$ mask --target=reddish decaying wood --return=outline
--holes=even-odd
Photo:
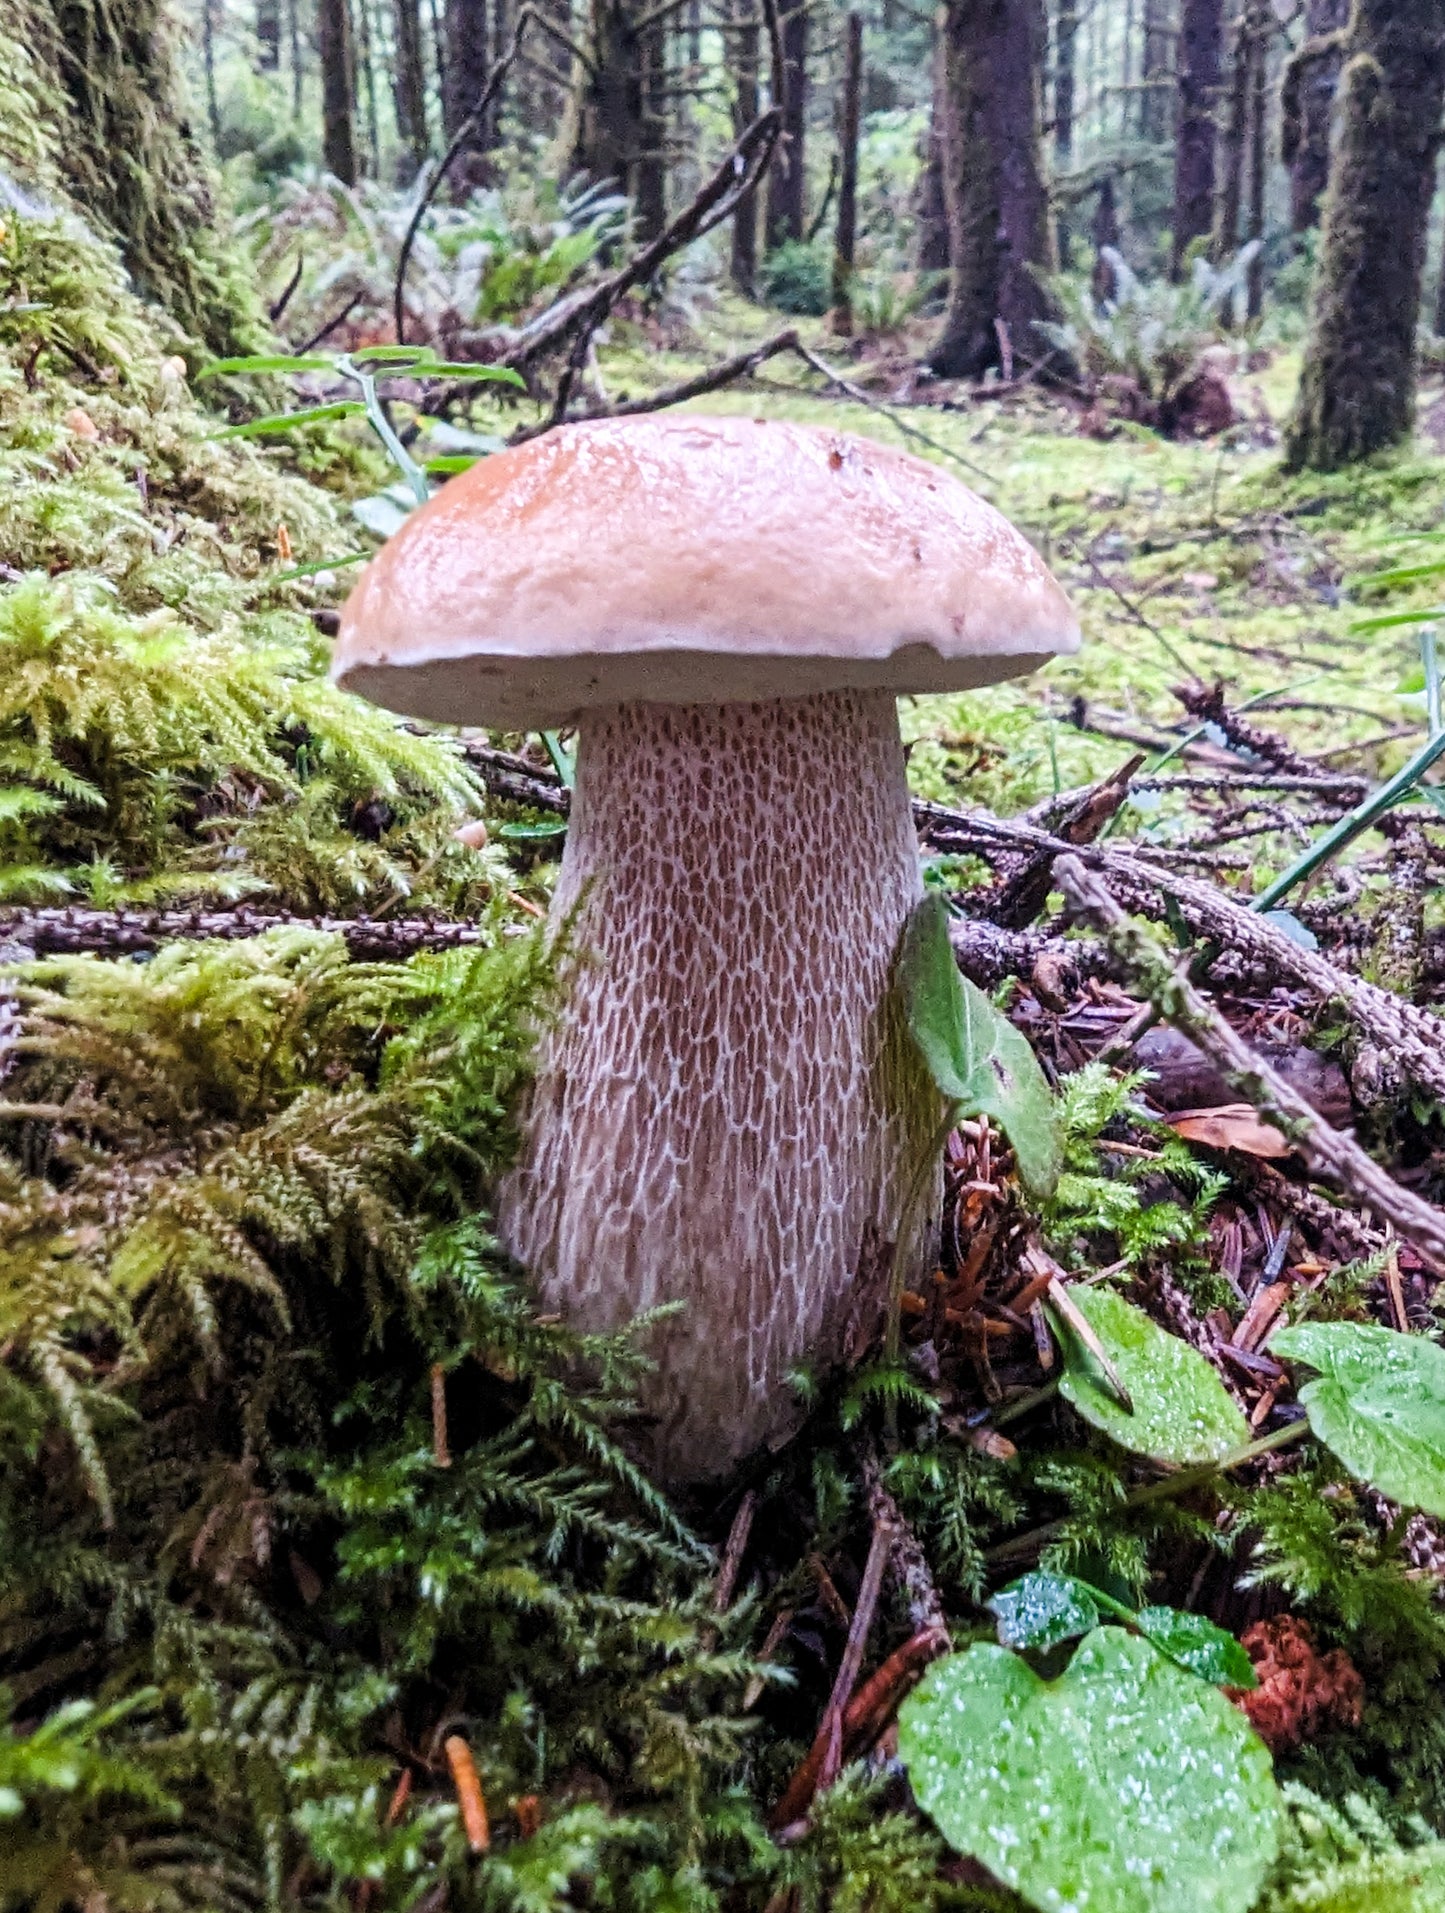
[[[458,1735],[450,1735],[444,1742],[444,1751],[449,1765],[470,1850],[475,1854],[488,1852],[490,1845],[490,1829],[485,1800],[472,1752],[466,1740]]]

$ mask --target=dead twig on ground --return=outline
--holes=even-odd
[[[978,813],[965,815],[915,799],[914,817],[927,841],[940,848],[978,851],[1050,849],[1075,856],[1102,875],[1127,908],[1158,921],[1168,917],[1167,896],[1188,929],[1229,956],[1301,986],[1321,1003],[1338,1002],[1353,1023],[1434,1099],[1445,1102],[1445,1025],[1429,1013],[1356,976],[1345,973],[1318,952],[1305,949],[1265,917],[1202,881],[1156,865],[1129,850],[1093,845],[1076,848],[1044,833]]]
[[[1308,1103],[1265,1062],[1191,983],[1184,967],[1176,966],[1148,933],[1129,917],[1102,877],[1086,869],[1076,853],[1065,853],[1056,861],[1055,876],[1073,914],[1099,930],[1136,976],[1139,987],[1157,1011],[1216,1061],[1232,1085],[1293,1140],[1312,1170],[1346,1190],[1445,1269],[1445,1214],[1401,1187],[1350,1138],[1322,1123]]]

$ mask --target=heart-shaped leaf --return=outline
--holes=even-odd
[[[1250,1691],[1258,1686],[1258,1678],[1248,1654],[1236,1637],[1199,1614],[1158,1605],[1140,1610],[1133,1619],[1136,1626],[1162,1653],[1206,1682]]]
[[[1058,1913],[1247,1913],[1278,1847],[1279,1808],[1269,1755],[1242,1715],[1222,1694],[1119,1627],[1101,1627],[1086,1638],[1060,1680],[1046,1684],[1017,1655],[986,1643],[937,1662],[900,1710],[899,1750],[918,1800],[957,1850],[975,1857],[1035,1907]]]
[[[1048,1197],[1058,1181],[1062,1154],[1060,1126],[1052,1093],[1028,1041],[958,969],[949,938],[947,908],[941,898],[932,895],[919,904],[908,921],[900,958],[900,982],[910,1031],[940,1092],[968,1117],[986,1116],[1002,1128],[1014,1152],[1021,1181],[1034,1198]]]
[[[1298,1391],[1313,1431],[1354,1474],[1397,1502],[1445,1518],[1445,1350],[1427,1336],[1401,1333],[1373,1324],[1319,1323],[1279,1330],[1270,1340],[1269,1352],[1308,1364],[1319,1373]]]
[[[1066,1355],[1060,1390],[1083,1417],[1126,1448],[1162,1462],[1183,1465],[1219,1461],[1250,1439],[1244,1417],[1205,1358],[1179,1338],[1159,1328],[1148,1315],[1108,1289],[1074,1286],[1068,1291],[1113,1362],[1134,1406],[1131,1414],[1122,1407],[1095,1358],[1065,1325],[1060,1325]]]
[[[997,1616],[999,1641],[1006,1647],[1044,1649],[1088,1632],[1099,1623],[1099,1609],[1086,1585],[1070,1576],[1039,1570],[1024,1576],[993,1596],[985,1605]]]

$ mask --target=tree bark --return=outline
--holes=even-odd
[[[1247,317],[1251,320],[1259,318],[1262,312],[1264,277],[1263,241],[1265,232],[1266,170],[1268,140],[1267,21],[1261,20],[1252,40],[1249,86],[1250,93],[1247,238],[1258,246],[1248,268]]]
[[[402,172],[404,185],[425,162],[429,148],[427,118],[426,73],[420,0],[392,0],[395,36],[394,99],[398,134],[403,151]]]
[[[796,0],[781,17],[784,66],[783,134],[773,159],[768,179],[766,238],[769,250],[805,238],[805,143],[808,73],[808,17],[804,0]]]
[[[1141,135],[1145,140],[1158,143],[1168,139],[1171,119],[1168,87],[1172,33],[1167,0],[1144,0],[1143,34],[1144,38],[1142,62],[1139,125]]]
[[[946,113],[943,33],[936,20],[932,47],[932,91],[930,112],[924,136],[922,160],[915,195],[918,269],[921,273],[939,275],[948,272],[948,220],[944,189],[944,122]]]
[[[1054,21],[1053,98],[1053,138],[1056,174],[1070,171],[1073,156],[1075,103],[1077,79],[1078,0],[1058,0]],[[1072,237],[1065,212],[1061,206],[1056,217],[1056,244],[1059,261],[1066,270],[1069,266],[1072,252]]]
[[[840,138],[839,196],[832,280],[832,329],[841,336],[849,336],[853,330],[852,287],[856,258],[857,185],[863,52],[863,18],[855,11],[847,16]]]
[[[1339,127],[1324,210],[1321,258],[1297,405],[1285,442],[1290,468],[1336,469],[1407,438],[1413,427],[1416,384],[1416,334],[1427,231],[1445,90],[1445,10],[1438,0],[1355,0],[1340,83]]]
[[[1218,148],[1218,185],[1211,236],[1210,254],[1216,266],[1227,262],[1238,249],[1249,107],[1253,41],[1253,12],[1248,0],[1242,0],[1233,25],[1226,117]]]
[[[1220,80],[1222,29],[1222,0],[1183,0],[1177,69],[1178,106],[1171,261],[1171,274],[1178,279],[1191,243],[1210,234],[1213,216],[1216,133],[1214,111]]]
[[[372,6],[374,0],[356,0],[357,60],[360,96],[364,98],[366,131],[364,171],[375,177],[379,174],[381,146],[375,40]]]
[[[259,70],[274,72],[279,69],[281,54],[282,21],[280,0],[257,0],[255,12],[255,26]]]
[[[490,69],[488,0],[446,0],[445,29],[447,55],[442,98],[444,136],[449,144],[471,114],[480,97]],[[454,163],[453,188],[462,197],[486,180],[488,168],[487,157],[491,144],[489,127],[476,127]]]
[[[734,81],[733,125],[735,137],[754,121],[759,111],[758,61],[759,57],[759,28],[753,0],[734,0],[735,22],[732,37]],[[734,285],[747,297],[754,297],[756,285],[759,194],[755,191],[746,195],[736,210],[732,221],[730,270]]]
[[[1033,323],[1050,315],[1047,296],[1036,274],[1052,265],[1047,202],[1040,153],[1039,79],[1042,18],[1032,0],[947,0],[944,14],[945,72],[945,185],[950,241],[950,294],[942,333],[929,362],[941,376],[975,378],[1004,359],[1005,340],[1016,364],[1039,356]]]
[[[577,62],[568,146],[570,171],[583,173],[595,181],[609,181],[632,198],[640,238],[652,237],[665,215],[665,104],[659,97],[663,25],[640,26],[646,8],[635,0],[591,0],[585,45],[586,62]]]
[[[1348,22],[1350,0],[1309,0],[1306,16],[1306,42],[1286,65],[1281,88],[1281,157],[1290,170],[1291,229],[1298,233],[1317,226],[1320,206],[1328,182],[1331,118],[1343,57],[1342,32]]]
[[[355,138],[355,65],[349,0],[318,0],[317,22],[319,59],[322,83],[323,158],[326,169],[345,185],[355,185],[358,175]]]

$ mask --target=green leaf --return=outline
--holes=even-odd
[[[331,357],[278,355],[258,355],[216,360],[201,368],[196,375],[197,380],[223,375],[244,374],[291,373],[316,371],[331,372],[335,371],[335,362]]]
[[[1157,1326],[1148,1315],[1108,1289],[1074,1285],[1069,1292],[1113,1362],[1135,1406],[1132,1415],[1119,1404],[1096,1360],[1064,1323],[1058,1324],[1066,1355],[1060,1390],[1084,1418],[1126,1448],[1159,1461],[1182,1465],[1219,1461],[1249,1440],[1249,1430],[1243,1416],[1207,1360],[1187,1344]]]
[[[1424,1335],[1405,1334],[1374,1324],[1319,1323],[1279,1330],[1270,1340],[1269,1352],[1308,1364],[1319,1373],[1298,1392],[1313,1431],[1355,1475],[1399,1503],[1445,1518],[1445,1349]]]
[[[1004,1647],[1043,1649],[1084,1634],[1097,1626],[1101,1615],[1088,1587],[1070,1576],[1040,1570],[1029,1573],[994,1595],[985,1605],[998,1619],[998,1638]]]
[[[1249,1691],[1259,1685],[1250,1657],[1237,1638],[1201,1615],[1164,1606],[1154,1606],[1140,1610],[1133,1620],[1140,1632],[1168,1657],[1204,1681]]]
[[[383,345],[379,344],[359,348],[346,355],[355,364],[378,363],[382,364],[399,363],[411,365],[436,364],[436,355],[433,347],[422,345]]]
[[[899,1751],[918,1801],[957,1850],[975,1857],[1035,1907],[1054,1913],[1247,1913],[1279,1845],[1279,1800],[1268,1753],[1239,1711],[1218,1691],[1121,1628],[1106,1626],[1087,1636],[1059,1681],[1045,1683],[1016,1655],[987,1643],[938,1661],[900,1710]]]
[[[1351,634],[1359,634],[1435,621],[1445,617],[1445,605],[1435,605],[1424,610],[1394,612],[1353,620],[1348,628]]]
[[[900,982],[909,1029],[940,1092],[966,1116],[986,1115],[1003,1129],[1014,1151],[1021,1181],[1035,1199],[1049,1196],[1057,1183],[1061,1165],[1061,1129],[1052,1093],[1029,1043],[958,970],[949,938],[947,908],[941,898],[932,895],[919,904],[907,922],[900,959]]]
[[[567,827],[566,822],[558,821],[531,824],[516,822],[501,824],[497,833],[500,838],[511,841],[533,842],[557,838],[565,835]]]
[[[375,553],[370,551],[348,553],[340,557],[323,559],[292,567],[284,571],[272,574],[264,581],[268,584],[277,584],[303,579],[323,572],[337,570],[368,561]]]
[[[428,473],[442,475],[458,474],[470,469],[479,461],[477,455],[457,454],[447,454],[426,459],[423,469]]]
[[[287,431],[298,425],[337,420],[364,414],[366,408],[360,400],[347,400],[318,406],[287,414],[273,415],[236,425],[216,434],[217,439],[226,439],[275,434]]]
[[[499,383],[525,389],[525,380],[511,368],[498,365],[469,362],[455,363],[436,361],[417,367],[415,376],[430,378],[444,376],[452,380]]]

